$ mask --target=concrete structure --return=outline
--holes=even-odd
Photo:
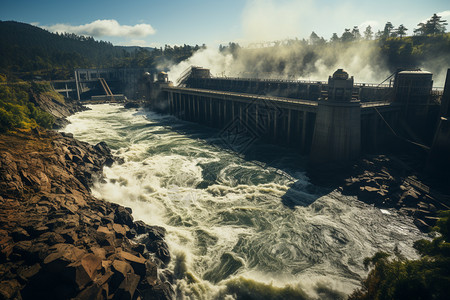
[[[430,172],[441,174],[441,175],[445,182],[444,183],[450,184],[450,104],[450,69],[448,69],[443,95],[441,99],[441,108],[438,125],[434,137],[428,161],[428,168]]]
[[[213,78],[207,68],[191,67],[181,76],[175,88],[164,76],[155,82],[149,81],[149,105],[152,109],[174,115],[181,119],[222,129],[219,134],[245,134],[250,138],[292,147],[305,154],[310,154],[311,162],[315,164],[345,163],[357,158],[361,152],[383,151],[395,142],[401,140],[416,145],[422,145],[420,129],[426,128],[429,136],[429,125],[435,122],[434,114],[439,111],[440,105],[436,100],[439,95],[431,91],[431,74],[427,72],[398,72],[393,85],[379,85],[355,84],[353,79],[344,70],[338,70],[325,82],[294,81],[241,78]],[[428,125],[416,130],[415,124]]]
[[[151,69],[147,68],[111,68],[109,69],[76,69],[74,73],[74,79],[63,81],[53,81],[52,83],[57,92],[58,92],[69,98],[80,100],[87,100],[94,96],[117,94],[123,94],[130,99],[137,99],[141,98],[146,94],[142,92],[141,86],[145,72],[151,74],[155,72]],[[107,86],[109,91],[105,93],[105,85]]]
[[[392,95],[393,88],[388,86],[382,87],[355,85],[345,72],[339,71],[326,82],[285,82],[269,80],[211,78],[208,69],[192,68],[183,75],[179,86],[175,87],[170,84],[160,80],[152,84],[151,109],[172,114],[183,120],[195,122],[226,131],[233,131],[246,134],[267,142],[293,147],[305,154],[313,152],[321,162],[326,159],[347,161],[357,157],[361,150],[374,149],[379,145],[388,141],[392,135],[386,128],[386,122],[395,123],[399,116],[400,106],[382,97],[381,101],[371,101],[361,102],[357,99],[362,92],[368,100],[375,95]],[[308,99],[300,99],[296,97],[299,91]],[[371,133],[362,138],[361,130]],[[287,85],[288,93],[283,89],[283,85]],[[370,88],[374,93],[369,93]]]
[[[361,150],[361,102],[357,99],[353,97],[353,77],[349,78],[348,73],[339,68],[328,81],[328,95],[323,99],[319,100],[316,120],[311,150],[310,160],[312,164],[335,162],[347,162],[358,158]]]

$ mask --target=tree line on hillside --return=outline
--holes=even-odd
[[[333,42],[341,41],[345,42],[363,39],[367,40],[378,39],[386,39],[390,37],[395,38],[399,37],[400,39],[407,35],[408,28],[407,28],[401,23],[396,29],[392,23],[388,21],[385,25],[383,30],[378,30],[375,34],[372,30],[372,28],[369,24],[361,35],[358,26],[354,26],[353,29],[346,28],[340,38],[335,32],[329,40]],[[424,36],[444,34],[446,31],[445,25],[448,25],[447,21],[442,19],[442,17],[434,13],[431,18],[424,23],[420,21],[417,28],[413,30],[415,36]],[[310,37],[310,41],[313,42],[321,39],[313,32]]]
[[[435,14],[426,23],[419,23],[414,35],[406,36],[407,29],[402,24],[395,29],[391,22],[387,22],[383,31],[374,33],[369,25],[361,35],[356,25],[352,30],[347,28],[339,37],[335,32],[329,41],[312,32],[309,39],[290,39],[266,43],[252,44],[247,47],[242,47],[236,43],[230,43],[226,46],[220,45],[219,50],[223,53],[232,54],[234,59],[232,68],[238,69],[234,73],[246,77],[266,77],[276,74],[284,78],[307,78],[313,75],[317,78],[325,78],[337,67],[344,67],[354,74],[360,70],[359,80],[369,80],[375,82],[386,78],[368,78],[360,77],[367,73],[378,74],[386,74],[386,70],[393,72],[400,68],[416,68],[425,66],[428,70],[437,74],[445,64],[450,65],[450,33],[446,33],[446,20]]]
[[[115,46],[108,42],[95,40],[91,37],[78,35],[71,33],[52,33],[38,27],[23,23],[11,21],[0,21],[0,73],[7,74],[10,80],[16,77],[24,79],[32,79],[38,76],[44,79],[67,79],[71,77],[75,68],[95,68],[128,67],[166,68],[171,64],[179,62],[188,58],[196,51],[206,46],[191,46],[187,45],[179,46],[171,46],[167,45],[163,48],[156,49],[140,47],[133,47],[132,52],[127,47]]]

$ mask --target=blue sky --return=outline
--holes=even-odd
[[[381,29],[388,20],[395,26],[403,24],[409,29],[409,35],[419,22],[427,19],[434,13],[442,13],[445,19],[450,20],[450,5],[447,0],[410,1],[400,0],[357,1],[353,0],[334,1],[330,0],[227,0],[220,1],[206,0],[132,0],[126,1],[104,0],[42,0],[38,1],[24,0],[0,0],[0,21],[12,20],[37,25],[52,31],[65,31],[91,35],[100,40],[109,41],[116,45],[162,46],[166,44],[203,44],[212,45],[225,44],[232,41],[241,43],[271,41],[289,38],[307,38],[312,31],[328,40],[334,31],[340,36],[345,28],[351,28],[357,24],[362,32],[369,23],[375,30]]]

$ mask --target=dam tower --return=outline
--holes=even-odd
[[[342,69],[338,69],[328,80],[328,89],[322,96],[318,102],[317,115],[314,130],[311,148],[310,161],[312,165],[322,165],[346,163],[359,157],[361,148],[361,102],[353,96],[353,89],[354,79],[347,72]]]

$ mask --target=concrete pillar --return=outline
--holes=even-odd
[[[178,116],[178,106],[177,95],[174,91],[172,94],[172,95],[174,103],[174,109],[173,114],[174,116]]]
[[[217,105],[217,111],[218,109],[217,115],[218,123],[218,127],[221,127],[222,125],[222,112],[221,101],[219,100],[218,99],[216,103]]]
[[[171,115],[174,115],[175,113],[175,109],[174,96],[173,92],[170,92],[171,101],[172,105],[171,103],[171,107],[172,111],[171,109]]]
[[[267,112],[267,132],[269,141],[272,141],[273,137],[271,130],[270,131],[271,125],[271,114],[269,109]],[[275,111],[274,114],[276,113]]]
[[[447,72],[446,79],[444,87],[444,89],[441,101],[441,109],[440,116],[449,119],[450,115],[450,69],[448,69]]]
[[[192,109],[191,120],[195,122],[197,121],[196,116],[197,118],[196,111],[196,96],[192,95],[191,94]]]
[[[191,94],[192,106],[192,121],[197,122],[197,118],[196,105],[196,96],[192,95]]]
[[[258,130],[258,126],[259,122],[258,124],[259,119],[258,110],[258,106],[256,103],[255,108],[255,129]]]
[[[187,114],[187,102],[186,95],[180,93],[180,97],[182,102],[183,109],[182,110],[182,119],[185,120],[186,120]]]
[[[241,128],[243,125],[242,110],[242,108],[243,104],[241,103],[239,103],[239,124]]]
[[[204,110],[203,119],[205,123],[206,123],[208,119],[207,118],[207,102],[205,97],[202,97],[203,107],[204,105]]]
[[[200,119],[200,108],[199,97],[197,96],[195,96],[196,104],[196,111],[197,121],[200,121],[201,117]]]
[[[359,100],[352,99],[353,81],[353,76],[350,80],[347,73],[340,69],[329,78],[328,89],[329,98],[320,100],[318,104],[317,114],[313,136],[310,157],[310,164],[317,165],[329,166],[330,163],[335,164],[344,164],[359,157],[361,145],[361,104]]]
[[[288,109],[287,127],[287,140],[286,138],[287,144],[290,144],[291,126],[291,109]]]
[[[248,106],[246,106],[244,114],[245,116],[245,125],[247,129],[249,125],[248,122],[248,116],[249,112],[248,110]]]
[[[442,98],[441,115],[435,134],[431,149],[430,150],[426,169],[430,174],[439,179],[443,185],[450,186],[450,69],[448,69]]]
[[[274,133],[273,137],[275,142],[277,141],[278,137],[278,130],[277,125],[278,117],[276,111],[274,111],[274,122],[273,131]]]
[[[222,123],[221,127],[225,126],[225,125],[227,121],[227,102],[224,98],[223,101],[223,114]]]
[[[192,112],[191,101],[192,103],[191,95],[186,95],[185,98],[186,96],[187,106],[187,111],[186,116],[188,121],[189,119],[189,122],[192,118]]]
[[[235,115],[235,109],[234,105],[235,107],[234,102],[233,100],[231,104],[232,116],[232,121],[234,121]]]
[[[209,97],[209,121],[211,126],[214,126],[213,117],[213,108],[212,97]]]

